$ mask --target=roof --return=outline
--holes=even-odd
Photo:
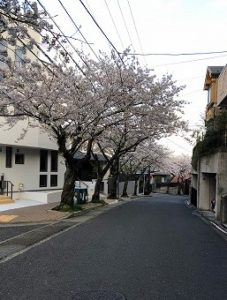
[[[162,172],[158,171],[156,172],[152,172],[151,175],[154,176],[170,176],[170,173],[166,172]]]
[[[204,90],[210,89],[209,88],[211,83],[211,79],[215,79],[218,78],[224,67],[225,66],[208,66],[207,69],[204,85]]]
[[[74,155],[74,159],[79,160],[85,157],[85,153],[81,152],[82,151],[77,151]],[[97,156],[99,161],[106,161],[105,157],[101,154],[96,153]],[[91,161],[95,160],[93,156],[94,155],[91,155],[91,159],[89,160],[93,160]]]
[[[208,73],[209,71],[210,76],[219,76],[221,72],[224,67],[225,66],[208,66],[207,69]]]

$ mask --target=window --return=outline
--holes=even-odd
[[[25,49],[22,47],[17,47],[15,53],[15,62],[17,67],[21,67],[23,66],[25,61],[24,62],[25,56]]]
[[[39,184],[40,187],[47,187],[47,175],[40,175],[40,179]]]
[[[211,87],[206,91],[208,92],[207,97],[207,103],[208,105],[211,101]]]
[[[53,172],[57,172],[58,170],[58,152],[56,151],[51,151],[51,171]]]
[[[15,164],[24,164],[24,154],[20,153],[16,153],[15,156]]]
[[[5,61],[7,54],[7,42],[5,40],[1,39],[0,42],[0,66],[4,66],[5,65]]]
[[[50,178],[50,186],[52,187],[57,186],[57,175],[51,175]]]
[[[12,147],[6,147],[6,168],[11,168],[12,166]]]
[[[48,164],[48,151],[46,150],[40,150],[40,172],[47,172]]]

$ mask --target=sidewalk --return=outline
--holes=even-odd
[[[51,209],[57,206],[60,203],[54,203],[50,204],[47,204],[31,206],[24,207],[13,209],[8,210],[0,212],[0,224],[8,224],[29,223],[45,223],[58,220],[69,217],[71,213],[61,212],[56,211],[52,210]]]
[[[68,218],[76,213],[74,212],[60,212],[51,209],[55,207],[60,204],[58,202],[56,203],[39,205],[23,207],[14,209],[10,209],[5,211],[0,211],[0,227],[2,223],[3,224],[24,224],[47,223],[56,221]],[[87,203],[83,205],[83,210],[78,212],[78,214],[84,213],[84,212],[89,210],[94,209],[100,206],[100,204],[92,203]],[[116,200],[110,200],[106,203],[111,204],[116,203]]]
[[[198,209],[196,210],[198,214],[200,214],[201,217],[205,219],[209,222],[210,222],[210,224],[222,232],[226,234],[227,234],[227,224],[224,224],[219,221],[215,218],[214,212],[207,210],[200,210]]]
[[[215,213],[209,210],[202,210],[197,208],[192,205],[191,205],[189,201],[187,201],[185,202],[187,206],[193,208],[200,218],[208,222],[213,226],[222,232],[222,233],[227,234],[227,224],[223,224],[215,218]]]

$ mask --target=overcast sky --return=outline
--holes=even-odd
[[[119,52],[130,46],[134,52],[143,54],[156,53],[190,53],[227,51],[226,19],[227,11],[227,0],[82,0],[95,19]],[[227,61],[227,53],[214,54],[189,56],[153,56],[139,57],[142,64],[154,69],[155,73],[159,76],[167,73],[172,74],[179,85],[187,85],[180,97],[190,102],[185,108],[185,119],[189,121],[190,127],[194,129],[198,125],[203,123],[201,117],[204,113],[207,101],[207,96],[203,88],[207,65],[225,65]],[[99,49],[108,52],[111,47],[82,6],[79,0],[60,0],[63,4],[73,19],[77,26],[81,26],[81,32],[97,53]],[[63,9],[58,0],[41,0],[58,24],[66,34],[75,38],[82,39],[80,34]],[[178,137],[167,140],[167,146],[178,154],[182,153],[190,154],[191,146]],[[92,52],[84,43],[83,49],[87,52]],[[77,42],[77,47],[82,47]]]

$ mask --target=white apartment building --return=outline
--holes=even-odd
[[[56,143],[50,139],[48,135],[42,131],[38,124],[34,127],[30,128],[22,139],[19,138],[28,125],[28,120],[21,120],[12,128],[6,123],[4,118],[0,116],[0,194],[6,194],[8,188],[9,192],[13,184],[13,199],[27,199],[43,201],[45,203],[60,201],[60,196],[63,183],[65,167],[63,158],[58,155]],[[33,54],[19,44],[14,47],[7,45],[6,40],[0,40],[0,71],[5,65],[2,58],[7,55],[15,62],[17,67],[22,67],[24,62],[25,57],[35,61],[40,53],[36,47],[33,48]],[[40,39],[39,35],[30,31],[30,35],[38,42]]]

